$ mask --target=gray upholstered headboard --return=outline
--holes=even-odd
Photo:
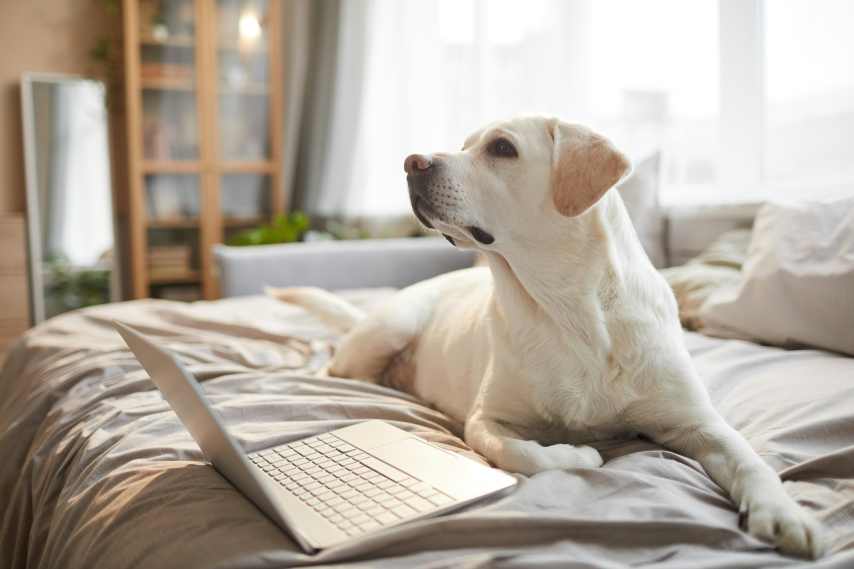
[[[263,246],[237,247],[217,246],[214,250],[220,273],[222,295],[228,297],[263,293],[264,286],[317,286],[332,290],[378,287],[400,288],[442,273],[471,266],[475,257],[474,252],[457,250],[441,238],[407,238],[342,241],[327,241]],[[718,236],[728,230],[750,226],[759,204],[738,205],[684,206],[667,208],[663,216],[666,257],[669,265],[681,264],[697,255]]]
[[[459,251],[442,238],[409,238],[342,241],[326,241],[262,246],[238,247],[216,246],[214,252],[220,273],[222,295],[226,297],[260,294],[265,286],[316,286],[332,290],[378,287],[393,287],[400,288],[443,273],[472,266],[475,254],[471,251]]]

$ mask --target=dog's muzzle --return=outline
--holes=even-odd
[[[492,243],[496,240],[493,235],[479,227],[471,225],[464,225],[460,216],[446,211],[449,202],[452,204],[459,199],[449,191],[452,185],[449,180],[437,179],[441,175],[442,167],[441,163],[430,157],[418,154],[414,154],[407,157],[404,163],[404,169],[407,174],[407,180],[411,205],[414,213],[420,222],[429,229],[434,229],[436,225],[430,220],[437,220],[443,223],[459,227],[469,233],[473,239],[479,243],[487,245]],[[442,234],[452,245],[457,246],[455,241],[450,235]],[[437,206],[433,200],[437,199],[441,203]]]
[[[419,221],[427,228],[433,229],[434,225],[430,222],[430,218],[439,218],[438,212],[431,206],[429,182],[436,170],[436,164],[430,157],[418,154],[412,154],[404,160],[404,169],[407,174],[407,181],[412,209]]]

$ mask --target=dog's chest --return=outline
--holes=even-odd
[[[526,379],[530,400],[528,404],[538,420],[551,427],[561,429],[568,435],[568,442],[583,442],[622,435],[630,432],[621,417],[623,411],[638,396],[617,364],[608,357],[598,360],[587,357],[556,339],[543,340],[537,347],[528,346],[520,353],[518,374]]]

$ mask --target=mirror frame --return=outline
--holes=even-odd
[[[118,218],[116,210],[111,149],[109,110],[106,105],[106,87],[103,81],[89,77],[65,74],[27,72],[22,75],[21,84],[21,95],[26,191],[28,256],[30,315],[31,324],[35,325],[45,320],[45,308],[42,272],[42,250],[39,193],[36,159],[35,118],[33,103],[33,86],[34,82],[75,83],[85,82],[99,85],[104,93],[105,128],[107,136],[106,155],[109,172],[109,192],[112,223],[113,243],[112,265],[110,279],[110,302],[121,301],[121,265],[119,241]]]

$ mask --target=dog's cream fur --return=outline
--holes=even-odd
[[[336,297],[316,289],[285,289],[272,292],[278,298],[305,306],[348,331],[331,364],[330,375],[386,382],[403,388],[465,423],[465,442],[501,468],[530,475],[547,469],[592,468],[602,465],[600,454],[586,442],[638,433],[698,460],[739,506],[751,533],[794,555],[818,556],[822,549],[818,525],[786,493],[777,475],[715,410],[685,348],[673,293],[645,256],[618,192],[609,190],[629,173],[629,162],[606,139],[585,128],[543,118],[523,118],[489,126],[470,136],[461,152],[409,157],[406,164],[413,206],[422,221],[441,232],[459,247],[477,248],[487,256],[488,266],[443,275],[404,289],[378,311],[366,317]],[[495,144],[499,138],[513,145],[515,156]]]

